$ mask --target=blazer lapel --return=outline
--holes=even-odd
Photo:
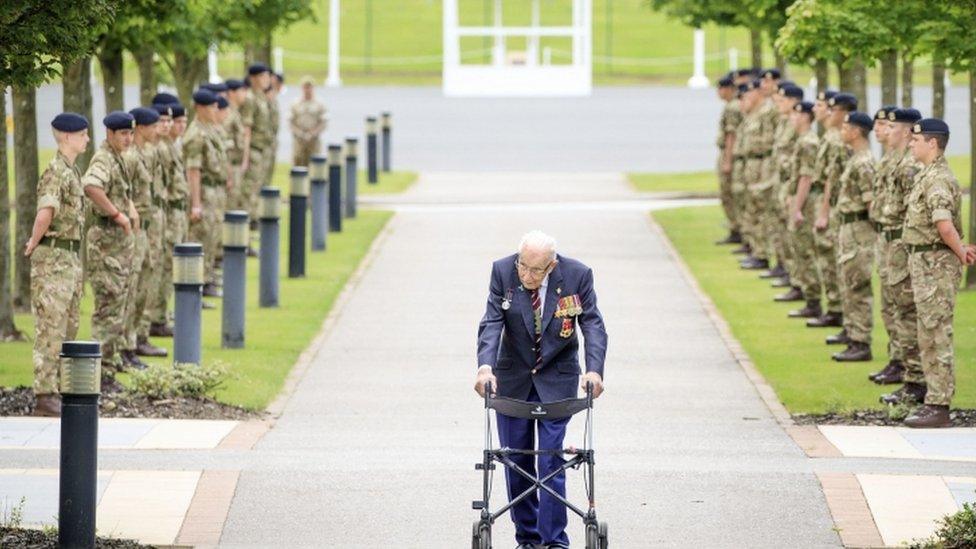
[[[516,293],[516,299],[519,300],[519,307],[525,326],[531,337],[534,341],[535,333],[534,313],[532,305],[531,295],[530,291],[525,289],[520,283]]]
[[[553,318],[557,302],[560,296],[557,290],[561,290],[562,278],[560,266],[557,262],[557,264],[549,276],[544,312],[544,316],[542,324],[542,332],[545,333],[547,327]]]

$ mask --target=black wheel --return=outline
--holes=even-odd
[[[472,549],[481,549],[480,521],[474,521],[473,526]]]
[[[600,549],[600,541],[598,528],[596,524],[586,524],[585,545],[586,549]]]
[[[480,544],[479,549],[492,549],[491,538],[491,529],[490,525],[486,524],[482,524],[480,527]]]
[[[600,522],[598,527],[599,549],[608,549],[609,545],[608,526],[607,522]]]

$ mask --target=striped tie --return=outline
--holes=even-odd
[[[531,291],[532,304],[534,316],[535,338],[535,345],[536,359],[534,373],[542,364],[542,355],[541,344],[542,334],[541,299],[538,288]]]

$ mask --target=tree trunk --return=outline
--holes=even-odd
[[[14,305],[18,310],[28,312],[30,307],[30,267],[29,258],[15,252],[20,250],[30,237],[36,212],[38,172],[38,156],[36,110],[36,88],[14,86],[13,91],[14,151],[14,167],[16,186],[16,216],[14,249],[15,254]]]
[[[848,93],[852,93],[854,84],[853,63],[849,63],[846,67],[847,59],[841,59],[836,62],[837,72],[838,70],[839,86],[839,91]]]
[[[970,135],[971,139],[970,152],[970,185],[969,200],[970,202],[968,243],[976,243],[976,139],[972,138],[976,135],[976,70],[971,69],[969,73],[970,108]],[[971,288],[976,287],[976,266],[968,266],[966,272],[966,287]]]
[[[760,30],[756,29],[750,29],[751,60],[753,68],[762,68],[763,55],[762,48],[762,34]]]
[[[898,56],[896,50],[892,49],[887,51],[882,55],[880,60],[881,78],[882,105],[897,105],[898,77]]]
[[[852,68],[852,76],[853,78],[851,92],[858,98],[858,109],[862,112],[869,112],[867,88],[867,69],[862,57],[858,57],[854,62]]]
[[[819,58],[814,65],[814,71],[817,84],[817,90],[818,94],[828,88],[829,80],[829,72],[828,61]]]
[[[0,341],[6,341],[22,339],[21,335],[15,326],[11,283],[10,250],[10,209],[7,148],[6,131],[4,130],[3,137],[0,141]],[[6,102],[5,86],[1,86],[0,91],[0,112],[6,112]]]
[[[122,50],[114,45],[106,44],[98,51],[98,57],[102,74],[106,112],[124,110],[124,79]]]
[[[272,36],[269,30],[260,40],[257,51],[260,59],[259,60],[273,69],[272,48]]]
[[[154,50],[150,47],[144,47],[132,52],[135,58],[137,63],[140,81],[140,104],[144,106],[151,105],[152,98],[157,92],[157,84],[154,59]]]
[[[787,65],[787,61],[785,57],[779,50],[780,49],[774,47],[774,52],[775,64],[776,68],[780,71],[783,78],[786,78]],[[770,34],[770,43],[775,45],[775,41],[776,37],[775,34]]]
[[[85,152],[78,156],[76,163],[83,174],[87,168],[94,149],[92,96],[91,81],[91,57],[86,57],[64,68],[62,80],[63,90],[63,110],[67,112],[75,112],[83,115],[90,121],[88,133],[91,138]]]
[[[913,68],[914,58],[909,54],[902,53],[902,91],[901,104],[902,108],[908,108],[913,106],[913,80],[914,66]]]
[[[173,76],[176,83],[177,91],[182,103],[188,106],[192,105],[192,95],[194,87],[204,78],[207,73],[207,62],[206,57],[198,58],[194,58],[182,52],[177,51],[174,54]],[[192,119],[193,115],[192,108],[188,107],[187,112],[188,117]]]
[[[945,75],[946,67],[944,58],[937,55],[933,55],[933,73],[932,71],[933,84],[932,117],[941,119],[944,118],[945,106]]]

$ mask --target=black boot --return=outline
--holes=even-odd
[[[804,296],[802,291],[798,287],[794,286],[786,292],[782,294],[778,295],[774,297],[774,301],[779,302],[795,302],[804,300]]]
[[[770,286],[774,288],[787,288],[792,286],[791,280],[789,276],[778,278],[770,282]]]
[[[762,270],[770,268],[768,262],[766,259],[753,258],[752,261],[743,261],[740,265],[742,269],[749,270]]]
[[[749,255],[751,252],[751,248],[748,244],[744,244],[739,247],[733,250],[732,253],[738,255]]]
[[[838,334],[825,338],[825,343],[828,345],[846,345],[852,342],[847,333],[846,329],[842,329]]]
[[[843,323],[842,313],[829,311],[817,318],[808,320],[806,324],[809,327],[819,328],[820,327],[842,327]]]
[[[908,382],[904,384],[901,388],[891,393],[884,394],[878,399],[881,403],[890,405],[905,404],[910,405],[923,403],[927,392],[927,386],[922,384]]]
[[[789,275],[786,270],[783,266],[782,263],[778,263],[775,267],[766,272],[761,274],[760,277],[762,279],[766,279],[781,278]]]
[[[840,353],[836,353],[832,356],[833,360],[840,362],[860,362],[872,360],[871,348],[869,344],[863,342],[851,341],[846,349]]]
[[[791,311],[787,314],[791,318],[818,318],[822,315],[822,311],[819,300],[808,300],[805,307],[801,309]]]
[[[881,385],[901,383],[903,380],[905,368],[902,362],[898,360],[891,360],[881,371],[868,375],[869,379],[874,382]]]
[[[913,428],[942,428],[951,426],[951,419],[948,406],[942,405],[926,405],[905,419],[905,426]]]
[[[737,231],[732,230],[724,239],[719,240],[715,242],[716,245],[720,245],[737,244],[741,243],[741,237]]]

